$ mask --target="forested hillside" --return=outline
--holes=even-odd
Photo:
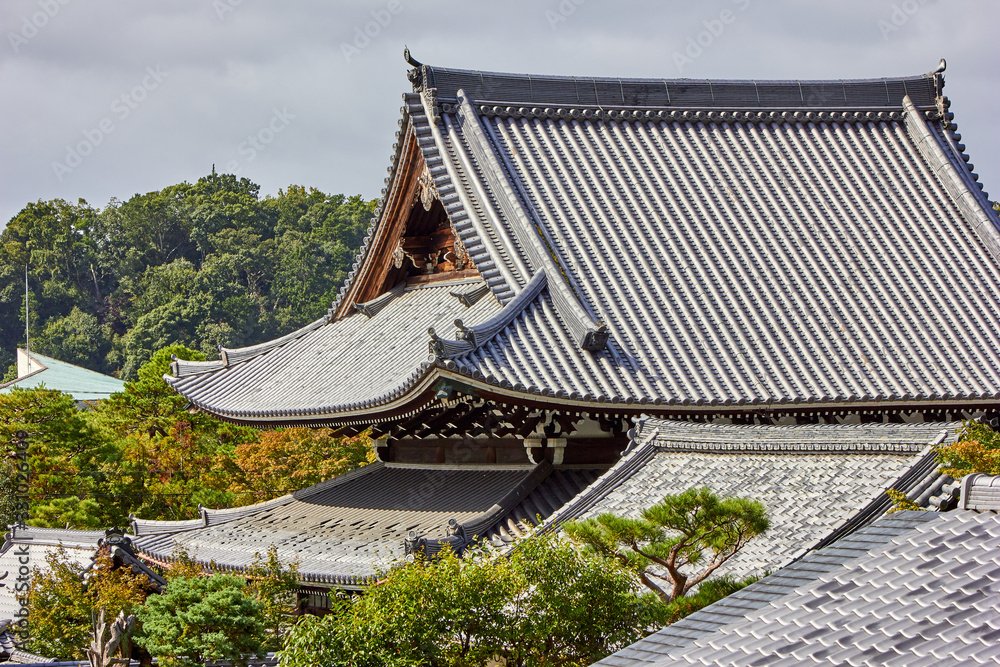
[[[24,346],[24,273],[27,265],[32,350],[130,381],[156,350],[179,343],[215,358],[219,345],[234,347],[254,344],[281,335],[319,317],[326,311],[350,268],[376,203],[355,196],[333,195],[292,185],[274,197],[259,197],[259,186],[246,179],[214,172],[193,184],[183,183],[121,201],[113,200],[103,209],[57,200],[28,204],[0,234],[0,372],[12,365],[16,346]]]

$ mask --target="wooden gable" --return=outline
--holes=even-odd
[[[355,304],[370,301],[403,281],[411,284],[444,281],[479,276],[453,230],[413,134],[409,133],[400,157],[401,161],[390,188],[390,196],[368,252],[347,296],[342,302],[335,316],[340,317],[353,311]]]

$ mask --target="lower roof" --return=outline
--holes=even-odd
[[[597,478],[600,470],[554,470],[547,462],[536,466],[418,466],[377,462],[290,495],[253,506],[215,511],[205,509],[201,520],[181,522],[133,522],[134,544],[140,555],[158,562],[169,562],[180,548],[195,560],[213,569],[240,571],[253,563],[256,555],[273,545],[283,563],[298,562],[301,583],[350,587],[360,586],[407,554],[406,542],[423,539],[435,545],[462,529],[463,535],[501,538],[512,530],[510,521],[535,512],[545,518]]]
[[[425,375],[429,365],[429,329],[450,330],[457,317],[472,327],[500,311],[500,305],[491,295],[466,308],[457,296],[476,288],[481,282],[464,280],[398,288],[378,298],[378,306],[329,323],[325,318],[281,339],[250,348],[224,351],[223,360],[211,362],[174,361],[173,376],[164,379],[196,406],[224,418],[247,421],[270,419],[305,422],[322,420],[341,413],[385,404],[400,396]]]
[[[635,437],[636,447],[597,482],[553,516],[550,523],[595,517],[605,512],[635,517],[667,495],[706,485],[720,496],[746,497],[764,503],[772,524],[766,535],[753,541],[720,568],[719,575],[728,574],[740,578],[778,569],[809,551],[876,519],[890,507],[890,499],[882,493],[888,488],[897,488],[923,506],[951,479],[938,473],[932,446],[955,440],[959,423],[771,426],[741,426],[686,423],[651,419],[644,422]]]

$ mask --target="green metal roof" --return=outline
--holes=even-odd
[[[32,362],[38,362],[45,367],[13,382],[0,385],[0,394],[10,393],[14,388],[31,389],[43,386],[48,389],[57,390],[71,395],[77,401],[94,401],[108,398],[110,394],[123,391],[125,383],[121,380],[52,358],[35,353],[31,353]]]

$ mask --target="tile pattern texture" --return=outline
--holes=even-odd
[[[539,513],[544,518],[598,477],[597,470],[549,471],[545,474],[526,466],[490,468],[465,467],[390,467],[377,462],[317,485],[258,505],[224,510],[204,510],[202,519],[182,522],[159,522],[133,521],[133,543],[140,554],[160,561],[169,559],[177,547],[184,547],[198,562],[214,563],[217,569],[238,571],[252,564],[255,553],[263,553],[273,544],[284,562],[298,561],[301,581],[328,585],[355,586],[404,557],[408,532],[434,539],[447,537],[449,519],[461,524],[480,525],[485,518],[490,520],[481,536],[501,538],[509,533],[511,523]],[[531,483],[519,497],[511,497],[512,491]]]
[[[752,541],[717,572],[741,578],[779,569],[830,537],[836,530],[873,520],[890,506],[883,492],[887,488],[899,488],[916,499],[929,484],[946,482],[929,459],[931,444],[954,440],[959,424],[897,424],[773,426],[732,426],[691,424],[661,420],[646,420],[637,436],[642,444],[585,492],[557,512],[549,521],[553,525],[568,519],[588,518],[607,513],[636,517],[665,496],[705,485],[721,496],[747,497],[764,503],[772,526],[766,535]],[[919,467],[919,475],[909,474]]]

